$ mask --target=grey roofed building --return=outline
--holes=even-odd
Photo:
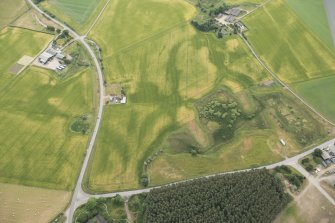
[[[229,16],[224,20],[229,23],[233,23],[235,21],[235,17],[233,16]]]
[[[56,56],[57,59],[64,59],[65,57],[66,56],[60,53],[57,53]]]
[[[55,56],[57,53],[57,51],[51,48],[50,47],[47,51],[46,49],[46,53],[51,54],[49,55]]]
[[[225,12],[227,15],[238,16],[241,12],[242,11],[238,8],[234,8],[230,9],[225,11]]]
[[[326,161],[329,160],[335,159],[335,146],[333,145],[331,145],[327,147],[322,149],[322,153],[321,155],[322,159]]]

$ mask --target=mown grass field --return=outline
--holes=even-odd
[[[333,44],[333,42],[329,26],[328,21],[327,15],[325,10],[324,1],[322,0],[317,1],[313,0],[286,0],[287,3],[295,12],[301,19],[307,27],[313,31],[327,46],[334,49],[335,47]]]
[[[260,9],[243,20],[249,29],[246,34],[250,42],[260,56],[282,80],[289,83],[323,76],[330,72],[335,70],[335,53],[324,44],[295,13],[287,3],[283,0],[273,0]]]
[[[74,117],[82,114],[92,112],[92,77],[90,69],[86,69],[66,81],[59,81],[51,76],[51,72],[43,69],[35,68],[29,68],[11,83],[0,91],[0,105],[1,109],[0,114],[1,123],[0,130],[0,156],[4,158],[0,163],[0,181],[3,182],[57,189],[72,190],[77,175],[86,146],[88,136],[73,133],[68,129]]]
[[[0,33],[0,50],[2,53],[1,57],[0,70],[0,90],[12,80],[14,79],[14,75],[9,72],[10,67],[14,65],[21,57],[25,55],[29,56],[34,57],[45,47],[52,38],[53,36],[37,32],[32,32],[27,30],[16,28],[4,28]]]
[[[58,17],[60,19],[64,21],[79,32],[84,33],[90,26],[98,15],[102,9],[107,0],[49,0],[41,3],[42,7]]]
[[[103,18],[90,35],[102,48],[107,83],[120,83],[126,90],[128,104],[106,107],[94,154],[87,175],[87,189],[101,192],[130,189],[139,187],[139,179],[143,171],[143,164],[146,159],[161,148],[166,149],[166,140],[172,132],[193,125],[188,129],[206,148],[211,146],[208,138],[197,122],[197,115],[194,103],[214,90],[224,89],[232,94],[239,94],[239,99],[246,109],[253,110],[252,96],[240,92],[270,78],[252,56],[242,41],[236,36],[219,40],[214,35],[197,32],[187,21],[195,15],[193,5],[177,1],[128,0],[115,2],[107,8]],[[295,154],[303,149],[295,140],[293,134],[280,129],[275,120],[270,119],[267,130],[248,130],[249,125],[239,131],[235,139],[226,146],[215,147],[203,156],[193,159],[189,153],[176,154],[167,150],[166,154],[154,161],[154,166],[150,173],[151,184],[158,184],[184,178],[231,169],[236,169],[268,163],[280,160],[283,156]],[[290,144],[288,151],[282,151],[279,145],[279,137],[285,137]],[[137,15],[143,15],[136,25],[133,22]],[[172,167],[170,174],[179,176],[171,177],[164,175]],[[159,172],[162,168],[164,173]]]
[[[2,203],[2,206],[0,210],[0,221],[5,223],[10,222],[40,223],[48,222],[60,212],[64,209],[67,203],[71,197],[71,193],[66,191],[43,189],[42,188],[28,187],[18,185],[4,184],[0,183],[0,191]]]
[[[23,0],[1,0],[0,3],[0,10],[1,8],[0,17],[0,30],[2,29],[18,17],[26,11],[28,10],[28,7],[25,1]]]
[[[293,86],[296,92],[300,95],[310,104],[324,115],[330,119],[331,121],[335,122],[335,106],[333,102],[335,95],[335,75],[332,76],[321,78],[294,84]]]

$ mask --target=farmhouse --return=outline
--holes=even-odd
[[[126,104],[127,100],[126,96],[123,95],[121,96],[110,95],[109,98],[109,100],[111,104]]]
[[[323,160],[327,163],[333,162],[334,164],[335,162],[335,146],[333,145],[331,145],[321,150],[322,152],[321,156]]]

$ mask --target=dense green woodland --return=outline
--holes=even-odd
[[[264,169],[262,170],[256,170],[213,177],[200,179],[179,184],[155,189],[149,192],[144,200],[143,206],[139,208],[142,212],[139,216],[144,219],[137,219],[141,222],[153,223],[193,222],[204,222],[208,223],[229,222],[234,222],[238,223],[247,222],[253,222],[258,223],[267,222],[271,222],[276,216],[289,202],[291,198],[284,190],[282,183],[278,178],[268,172]]]

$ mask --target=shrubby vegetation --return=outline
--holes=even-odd
[[[221,129],[218,132],[223,139],[228,139],[232,137],[234,133],[234,127],[236,123],[242,116],[242,112],[238,107],[238,103],[233,100],[228,101],[230,102],[224,102],[214,99],[213,99],[199,109],[199,118],[203,118],[212,121],[216,122],[221,125]],[[254,116],[250,116],[251,118]]]
[[[315,149],[313,152],[311,158],[310,156],[303,159],[301,161],[302,166],[308,171],[310,172],[315,170],[317,164],[321,164],[322,162],[322,156],[321,158],[322,151],[319,149]]]
[[[210,1],[198,1],[197,5],[195,6],[199,9],[199,13],[198,16],[191,21],[191,23],[194,27],[203,32],[211,32],[211,31],[215,32],[218,38],[222,38],[223,37],[223,33],[225,33],[224,29],[214,18],[219,14],[223,12],[229,8],[229,6],[223,2],[219,2],[212,0]]]
[[[105,219],[105,221],[109,223],[113,223],[126,222],[127,217],[124,209],[124,202],[121,196],[117,194],[117,196],[110,198],[90,198],[87,203],[78,208],[75,213],[74,216],[75,221],[81,223],[94,222],[97,220],[95,219],[98,215],[101,218]]]
[[[147,195],[131,199],[129,204],[132,211],[138,211],[138,222],[156,223],[165,222],[169,223],[178,222],[255,222],[259,223],[266,222],[271,222],[276,216],[287,204],[291,199],[289,195],[284,192],[283,186],[279,179],[264,169],[212,177],[199,179],[187,182],[151,190]]]
[[[73,132],[75,132],[85,134],[89,133],[90,129],[90,117],[87,115],[84,115],[77,117],[73,123],[72,123],[70,127]]]
[[[305,177],[297,173],[295,173],[287,166],[283,166],[285,165],[277,167],[276,166],[275,170],[277,173],[281,173],[290,183],[298,188],[301,186],[305,179]]]

